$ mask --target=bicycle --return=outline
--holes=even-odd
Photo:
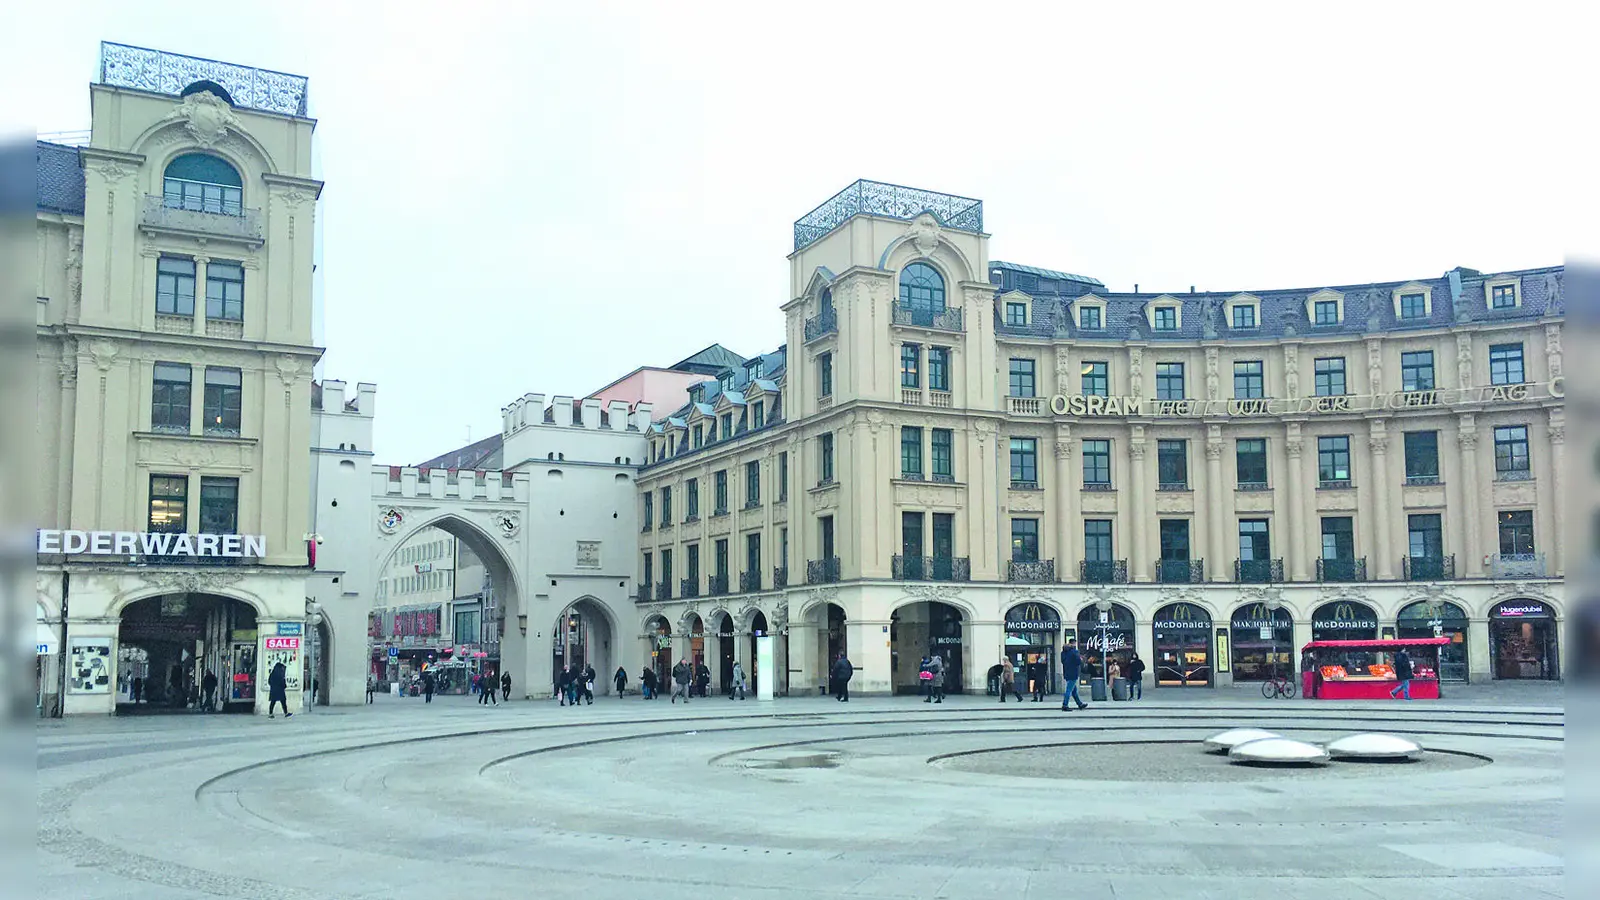
[[[1278,698],[1293,699],[1296,694],[1296,687],[1293,680],[1286,676],[1274,675],[1263,683],[1262,691],[1265,698],[1270,699]]]

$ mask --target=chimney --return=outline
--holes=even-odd
[[[1134,286],[1134,293],[1136,294],[1140,292],[1140,287],[1138,283],[1137,282]]]

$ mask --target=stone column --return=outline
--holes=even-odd
[[[1286,447],[1289,474],[1284,489],[1289,522],[1287,540],[1283,540],[1280,532],[1280,546],[1287,546],[1286,565],[1289,580],[1299,582],[1309,581],[1309,574],[1306,568],[1304,518],[1304,500],[1306,489],[1303,456],[1303,442],[1299,423],[1290,423],[1287,428]]]
[[[1375,519],[1374,526],[1375,544],[1363,539],[1361,545],[1374,547],[1369,565],[1374,566],[1367,577],[1387,581],[1395,579],[1392,529],[1395,516],[1395,498],[1401,494],[1403,487],[1392,480],[1387,451],[1389,444],[1385,419],[1370,420],[1369,446],[1372,458],[1371,489],[1365,494],[1373,499],[1372,514]]]
[[[1130,428],[1129,446],[1131,502],[1130,507],[1130,520],[1122,538],[1129,551],[1129,582],[1149,581],[1152,577],[1150,566],[1151,556],[1148,550],[1149,539],[1158,531],[1148,517],[1151,499],[1148,483],[1146,460],[1147,446],[1143,426],[1135,425]]]
[[[891,658],[888,633],[889,621],[860,621],[852,619],[846,622],[847,641],[849,657],[856,670],[850,685],[852,693],[859,692],[863,694],[888,694],[892,692]]]
[[[817,660],[817,645],[819,641],[819,630],[816,624],[810,621],[801,621],[797,623],[791,623],[788,632],[788,647],[789,667],[788,674],[789,696],[800,697],[816,695],[816,685],[824,683],[821,674],[815,671]]]
[[[1227,548],[1224,516],[1226,509],[1231,508],[1231,493],[1224,475],[1222,461],[1225,445],[1221,435],[1221,425],[1209,425],[1207,429],[1206,455],[1207,461],[1206,505],[1209,536],[1207,555],[1211,558],[1206,561],[1208,581],[1219,582],[1229,581],[1230,558]]]
[[[987,690],[987,673],[990,667],[998,663],[1000,657],[1005,652],[1003,622],[993,621],[989,622],[968,622],[963,629],[964,642],[963,690],[981,695]],[[902,655],[902,662],[914,669],[916,660],[914,656],[909,661]]]
[[[1559,577],[1564,575],[1564,538],[1569,532],[1565,516],[1566,510],[1564,491],[1547,487],[1552,513],[1553,528],[1537,540],[1549,549],[1545,551],[1547,563],[1546,574]],[[1565,477],[1564,458],[1564,412],[1552,409],[1550,413],[1547,433],[1550,449],[1549,477],[1539,478],[1538,485],[1544,485]]]
[[[1476,454],[1478,439],[1474,414],[1462,414],[1458,421],[1457,441],[1459,446],[1463,505],[1462,527],[1454,542],[1459,549],[1456,577],[1481,577],[1484,573],[1477,531],[1481,528],[1479,498],[1480,486],[1493,486],[1480,470]]]
[[[1080,487],[1072,468],[1073,458],[1073,445],[1069,426],[1060,426],[1057,431],[1055,446],[1057,496],[1055,508],[1057,516],[1056,529],[1057,546],[1056,579],[1062,583],[1075,580],[1076,562],[1074,550],[1074,537],[1077,530],[1081,528],[1079,511]]]

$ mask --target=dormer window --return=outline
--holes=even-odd
[[[1337,302],[1324,300],[1313,304],[1313,320],[1315,325],[1334,325],[1339,323],[1339,308]]]
[[[734,386],[734,377],[731,371],[722,374],[719,378],[719,384],[722,391],[727,392],[732,391]]]
[[[1080,330],[1095,331],[1103,330],[1103,308],[1098,305],[1086,305],[1079,308],[1079,326]]]
[[[732,413],[724,413],[720,418],[722,439],[726,439],[732,436],[733,432],[732,423]]]
[[[1393,290],[1395,316],[1399,319],[1405,321],[1425,320],[1431,316],[1431,289],[1425,285],[1417,283],[1409,283]]]
[[[763,377],[763,362],[759,357],[748,367],[749,376],[752,381]]]
[[[1509,310],[1518,308],[1520,304],[1520,293],[1518,289],[1519,285],[1516,278],[1502,281],[1490,281],[1485,284],[1485,289],[1489,310]]]
[[[1258,327],[1257,307],[1251,304],[1240,304],[1232,307],[1232,315],[1231,324],[1233,329],[1240,330],[1252,330]]]
[[[1178,312],[1176,308],[1170,307],[1161,307],[1153,310],[1153,328],[1157,331],[1176,331],[1178,326]]]
[[[1026,326],[1028,309],[1026,302],[1008,301],[1005,305],[1005,325],[1010,326]]]
[[[236,216],[242,215],[242,180],[237,170],[220,157],[199,153],[188,153],[173,159],[164,171],[163,202],[166,207],[171,208]]]

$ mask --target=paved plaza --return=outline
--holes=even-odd
[[[1042,898],[1046,897],[1563,897],[1561,841],[1564,716],[1558,686],[1489,685],[1456,688],[1440,703],[1329,703],[1265,700],[1244,688],[1185,696],[1152,690],[1142,702],[1093,704],[1086,712],[1061,713],[1058,701],[1001,705],[992,697],[954,697],[936,706],[911,697],[730,702],[717,696],[685,705],[603,697],[576,710],[528,700],[485,708],[469,697],[380,698],[371,706],[320,709],[288,719],[187,715],[42,722],[38,728],[40,884],[45,898],[349,900],[433,893],[472,897],[631,898]],[[1367,729],[1412,736],[1431,751],[1410,764],[1338,763],[1316,771],[1243,768],[1203,753],[1199,740],[1234,725],[1252,725],[1313,741]]]

